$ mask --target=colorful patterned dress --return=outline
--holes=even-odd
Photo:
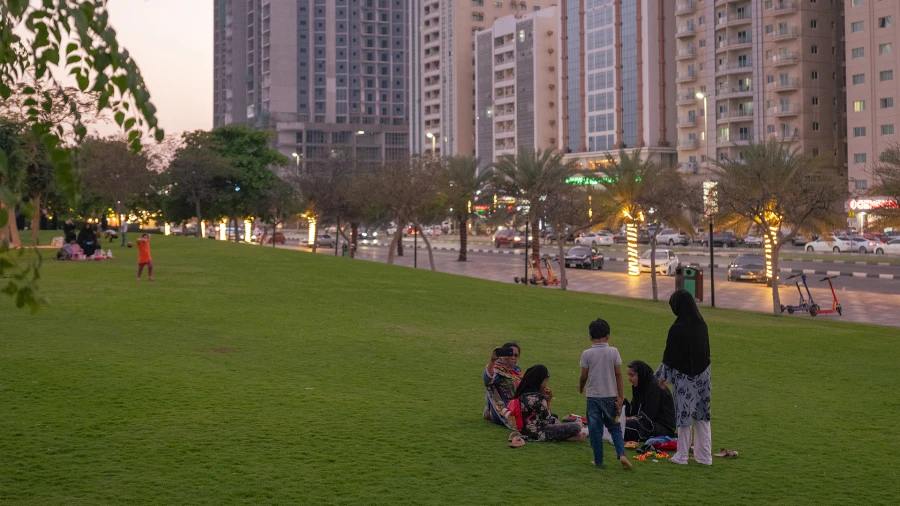
[[[676,421],[677,427],[690,427],[694,421],[710,421],[711,417],[710,411],[711,397],[711,366],[707,367],[703,372],[696,376],[689,376],[663,363],[659,367],[656,373],[657,378],[673,385]]]
[[[538,392],[523,393],[519,398],[521,405],[521,414],[524,426],[521,433],[526,440],[546,442],[567,440],[579,434],[584,426],[579,422],[560,423],[557,418],[552,415],[543,394]]]
[[[503,425],[512,430],[516,430],[514,424],[510,422],[508,418],[502,414],[506,407],[507,402],[512,399],[522,377],[523,373],[517,365],[510,368],[498,360],[494,365],[494,375],[489,375],[486,367],[483,374],[483,378],[486,389],[485,405],[482,417],[499,425]]]

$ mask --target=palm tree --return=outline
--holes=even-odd
[[[563,162],[563,154],[553,150],[531,149],[521,148],[517,155],[504,155],[494,164],[495,182],[498,188],[519,199],[520,205],[528,207],[527,214],[530,220],[531,228],[533,260],[540,261],[539,220],[544,214],[544,202],[555,198],[564,186],[567,179],[577,174],[576,165],[572,162]]]
[[[630,154],[620,150],[618,158],[607,153],[607,163],[598,171],[600,183],[606,190],[606,197],[612,207],[616,208],[618,212],[612,213],[608,222],[612,226],[621,226],[624,222],[627,232],[628,268],[630,274],[635,276],[640,274],[637,250],[637,240],[640,223],[645,221],[651,207],[645,205],[646,197],[650,192],[650,184],[661,181],[659,166],[648,160],[642,160],[639,148]],[[655,276],[655,258],[651,258],[651,275]]]
[[[467,262],[467,226],[471,212],[471,206],[477,192],[483,188],[491,176],[489,170],[478,175],[478,159],[472,157],[458,156],[447,157],[443,186],[448,199],[448,203],[459,225],[460,243],[458,261]]]
[[[838,170],[824,165],[821,161],[803,156],[798,150],[791,151],[784,144],[771,140],[765,143],[752,144],[744,149],[742,160],[718,160],[713,171],[718,181],[716,187],[717,221],[745,229],[756,225],[764,235],[766,242],[767,272],[772,285],[773,312],[780,315],[781,309],[777,278],[779,270],[778,254],[782,246],[799,233],[826,235],[840,226],[843,219],[843,205],[848,193],[847,182]]]
[[[893,205],[887,205],[876,209],[871,212],[877,221],[878,226],[900,228],[900,143],[895,143],[882,154],[880,161],[874,168],[872,172],[874,183],[868,193],[873,196],[886,197],[893,201]]]

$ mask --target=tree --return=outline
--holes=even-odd
[[[892,202],[871,211],[880,227],[887,227],[900,228],[900,143],[894,143],[882,156],[880,162],[876,164],[872,172],[874,185],[869,191],[869,195],[891,199]]]
[[[472,212],[471,207],[477,193],[484,188],[491,176],[489,170],[478,175],[478,159],[472,157],[454,156],[446,158],[446,168],[442,183],[443,191],[447,197],[447,203],[459,225],[460,243],[458,261],[467,262],[467,244],[468,222]]]
[[[125,139],[110,137],[108,138],[92,138],[87,140],[79,153],[79,172],[87,193],[99,198],[100,210],[102,214],[108,208],[114,208],[120,220],[124,219],[124,212],[134,210],[133,199],[150,191],[152,174],[147,168],[148,160],[144,153],[131,151]]]
[[[87,130],[71,97],[59,83],[51,70],[58,70],[75,77],[80,91],[94,90],[99,94],[96,104],[96,111],[108,110],[127,135],[132,149],[138,152],[142,133],[146,130],[160,140],[165,134],[158,126],[155,109],[136,64],[116,40],[116,31],[110,26],[106,0],[61,0],[38,2],[26,0],[6,0],[0,4],[0,96],[6,101],[30,70],[36,79],[53,84],[42,90],[27,86],[21,92],[29,97],[22,102],[27,108],[27,124],[44,145],[54,166],[57,184],[69,194],[74,194],[76,188],[72,179],[70,154],[61,143],[66,133],[64,124],[55,124],[40,114],[61,103],[75,112],[72,128],[76,144],[86,136]],[[33,311],[39,307],[41,300],[37,292],[40,263],[39,256],[23,267],[20,257],[11,257],[7,245],[1,244],[0,252],[0,291],[16,298],[17,307],[29,306]],[[18,206],[20,197],[0,180],[0,229],[6,224],[11,210]],[[8,162],[5,156],[0,161],[0,171],[8,172]]]
[[[544,214],[545,202],[555,199],[557,194],[565,191],[566,180],[578,173],[574,162],[563,162],[563,154],[552,150],[534,150],[523,148],[515,155],[504,155],[493,167],[495,175],[494,184],[508,194],[516,196],[519,205],[530,220],[531,228],[533,259],[536,263],[540,258],[539,220]]]
[[[773,311],[776,315],[782,313],[777,278],[779,270],[779,252],[782,246],[799,233],[828,235],[843,222],[843,208],[848,192],[846,178],[833,168],[823,166],[819,161],[801,155],[797,150],[791,151],[782,143],[771,140],[765,143],[753,144],[743,149],[743,160],[719,160],[713,169],[717,183],[715,193],[717,205],[716,219],[724,224],[743,223],[756,225],[763,233],[771,252],[769,269],[772,288]]]
[[[269,225],[271,225],[273,234],[272,239],[272,244],[275,248],[274,233],[278,226],[292,216],[298,215],[303,211],[304,205],[302,201],[295,181],[276,177],[262,192],[261,197],[253,211],[253,215],[263,222],[263,230],[258,245],[264,245],[269,235]]]
[[[702,211],[702,201],[699,187],[687,182],[683,176],[674,166],[661,166],[654,169],[652,175],[648,175],[641,183],[643,187],[638,199],[642,207],[648,210],[649,217],[657,222],[657,226],[648,231],[650,242],[652,296],[654,301],[659,300],[656,266],[656,259],[657,237],[664,225],[683,230],[692,230],[692,224],[691,215]]]
[[[608,224],[615,227],[625,224],[627,232],[628,270],[630,275],[640,275],[637,245],[639,225],[645,221],[650,209],[645,199],[651,188],[649,182],[660,181],[659,166],[649,160],[644,160],[640,150],[636,150],[629,154],[622,150],[617,158],[607,153],[607,162],[598,173],[601,186],[606,190],[604,197],[608,206],[616,210],[609,215]],[[651,258],[651,275],[655,277],[655,258]]]
[[[236,177],[236,170],[231,161],[222,155],[214,145],[214,140],[208,132],[198,131],[183,135],[186,143],[177,149],[171,162],[164,173],[169,186],[168,198],[180,209],[191,208],[191,216],[196,218],[198,232],[203,219],[203,210],[223,200],[226,194],[229,198],[234,189],[225,182]]]

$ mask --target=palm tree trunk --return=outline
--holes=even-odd
[[[656,233],[658,233],[660,227],[657,227],[656,232],[650,237],[651,255],[651,275],[652,297],[653,301],[659,301],[658,292],[658,286],[656,268],[656,258],[655,256],[657,244],[656,237]]]
[[[433,253],[430,243],[426,235],[423,233],[420,235],[425,243],[428,254],[429,262],[431,271],[436,271],[435,267]],[[418,230],[422,230],[422,228],[417,221],[416,223],[416,227]]]
[[[9,234],[9,238],[10,248],[17,249],[21,248],[21,241],[18,229],[16,215],[15,211],[15,207],[10,209],[8,224]]]
[[[567,290],[567,281],[565,261],[564,242],[557,240],[558,249],[560,286],[562,290]],[[560,224],[556,224],[554,228],[559,236],[561,229],[567,236],[568,230],[563,230]]]
[[[773,314],[781,315],[781,309],[779,287],[778,281],[779,267],[779,252],[781,247],[781,243],[775,243],[772,250],[772,278],[770,279],[772,286]]]
[[[398,238],[397,237],[396,248],[396,252],[397,256],[404,256],[403,243],[403,233],[402,229],[398,230],[400,234]]]
[[[402,236],[402,228],[398,227],[393,237],[389,247],[388,261],[386,262],[390,265],[394,265],[395,251],[400,247],[400,243]]]
[[[6,246],[9,240],[9,236],[8,222],[0,227],[0,246]],[[4,203],[0,202],[0,210],[5,210],[6,207]],[[7,220],[9,220],[10,217],[8,213]]]
[[[201,233],[202,229],[201,225],[202,221],[200,202],[198,200],[195,204],[195,211],[197,219],[197,233],[196,237],[203,238]]]
[[[467,227],[468,215],[462,215],[459,220],[459,224],[460,244],[459,252],[458,261],[465,262],[467,261]]]
[[[350,258],[355,258],[355,253],[357,249],[358,245],[358,241],[359,233],[358,234],[359,223],[354,221],[351,224],[351,239]]]
[[[31,221],[32,246],[38,246],[40,241],[39,235],[41,212],[41,195],[33,195],[32,200],[34,209]]]
[[[535,262],[539,261],[540,257],[539,225],[538,221],[536,220],[531,223],[532,248],[533,254],[533,258]],[[526,235],[528,232],[526,229]]]

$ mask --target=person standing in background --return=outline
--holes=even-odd
[[[145,233],[137,240],[138,252],[138,270],[137,279],[139,282],[145,265],[148,269],[148,278],[150,282],[154,281],[152,260],[150,252],[150,235]]]
[[[123,219],[121,222],[120,227],[121,241],[121,245],[120,247],[124,248],[126,245],[126,236],[128,229],[128,225],[127,220]]]

